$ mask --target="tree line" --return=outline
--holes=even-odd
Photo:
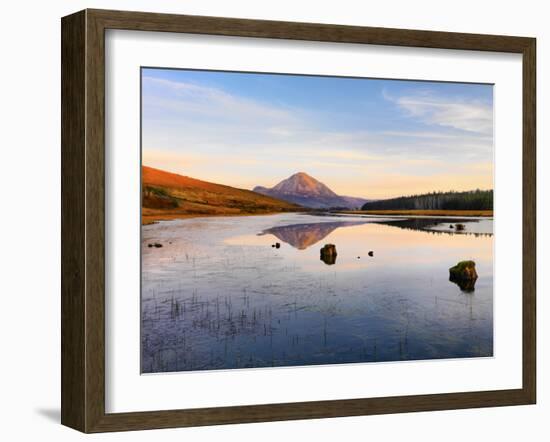
[[[362,210],[493,210],[493,190],[483,190],[477,189],[472,191],[454,192],[456,191],[444,192],[434,192],[423,194],[408,196],[404,196],[390,199],[367,202],[362,206]]]

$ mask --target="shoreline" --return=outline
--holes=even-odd
[[[203,214],[197,213],[190,214],[182,213],[153,214],[141,215],[141,226],[155,224],[161,221],[168,221],[180,219],[223,217],[266,216],[271,215],[290,213],[299,213],[324,216],[353,215],[359,216],[366,215],[376,216],[427,217],[470,218],[493,218],[493,210],[388,210],[371,210],[365,211],[361,210],[355,211],[351,210],[347,211],[317,211],[300,210],[298,211],[279,211],[255,213],[227,213],[223,214],[217,213],[207,213]]]
[[[334,213],[350,215],[374,215],[397,216],[424,216],[447,217],[463,217],[467,218],[476,217],[493,218],[493,210],[426,210],[420,209],[418,210],[368,210],[346,211],[339,211]]]
[[[307,211],[302,210],[298,211],[285,211],[281,212],[277,211],[272,212],[250,213],[236,213],[214,214],[210,213],[202,214],[175,214],[141,215],[141,225],[143,226],[155,224],[161,221],[169,221],[181,219],[203,218],[224,217],[236,217],[259,216],[264,216],[289,213],[308,213]]]

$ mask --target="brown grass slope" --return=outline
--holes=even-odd
[[[252,191],[204,181],[164,171],[146,166],[142,166],[142,220],[144,224],[160,220],[200,216],[217,216],[262,214],[302,210],[300,206],[256,193]]]

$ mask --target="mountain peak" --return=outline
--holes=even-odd
[[[304,183],[306,186],[310,186],[315,187],[319,184],[324,185],[310,175],[305,172],[297,172],[291,176],[286,180],[285,181],[291,180],[292,181],[296,181]]]
[[[288,178],[280,182],[272,188],[258,186],[253,189],[255,192],[277,198],[307,207],[316,208],[345,207],[354,208],[360,206],[364,200],[360,199],[339,196],[324,184],[305,172],[301,171],[293,174]]]
[[[284,194],[308,197],[317,197],[321,196],[328,197],[336,197],[337,195],[324,184],[304,172],[298,172],[274,186],[271,190]]]
[[[288,178],[309,178],[313,179],[313,177],[312,177],[305,172],[300,171],[292,175]]]

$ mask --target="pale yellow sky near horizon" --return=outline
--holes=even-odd
[[[379,159],[370,165],[360,164],[345,165],[349,170],[343,177],[340,172],[332,173],[330,168],[336,168],[335,163],[325,163],[313,160],[310,167],[300,164],[283,166],[280,178],[265,177],[256,173],[258,160],[228,160],[219,155],[213,157],[196,153],[191,156],[177,153],[152,150],[143,150],[143,165],[152,167],[201,180],[250,190],[257,186],[271,187],[297,172],[305,172],[326,185],[339,195],[379,199],[438,191],[458,191],[493,188],[493,163],[478,164],[473,167],[452,167],[452,171],[446,171],[444,163],[432,162],[433,173],[429,175],[408,175],[405,170],[409,167],[406,160],[400,160],[397,165],[391,160],[384,161]],[[224,171],[228,163],[233,166],[238,163],[243,172],[240,176]]]

